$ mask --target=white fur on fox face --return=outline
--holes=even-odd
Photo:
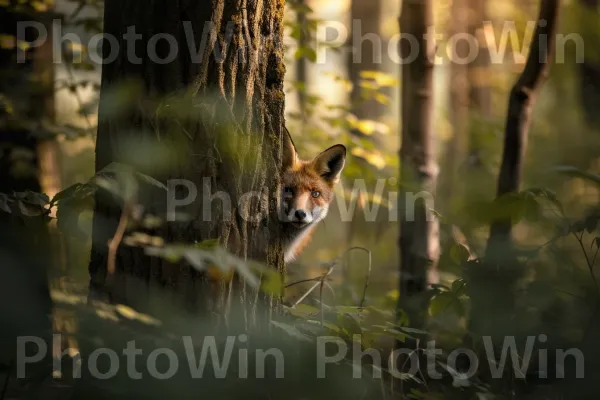
[[[305,215],[303,219],[299,219],[296,215],[297,210],[299,209],[293,208],[285,210],[286,222],[297,222],[305,224],[315,223],[320,221],[324,219],[328,212],[328,207],[323,207],[316,206],[312,210],[308,211],[300,209],[300,211],[304,211]]]

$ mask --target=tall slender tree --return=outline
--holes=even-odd
[[[503,154],[497,189],[497,199],[507,194],[518,192],[520,187],[525,153],[531,121],[531,115],[536,99],[536,95],[542,83],[549,73],[549,67],[555,48],[557,23],[560,0],[542,0],[538,21],[529,55],[524,70],[510,92],[504,135],[504,143]],[[511,244],[512,223],[509,219],[496,221],[492,224],[487,249],[487,254],[492,254],[500,250],[502,254],[507,254],[503,247]]]
[[[298,90],[298,99],[299,109],[302,116],[302,120],[303,124],[306,112],[306,98],[307,70],[308,68],[307,57],[303,56],[296,59],[296,80],[299,86],[303,86],[301,90]],[[307,4],[306,0],[298,0],[298,9],[296,17],[296,22],[299,26],[300,32],[297,43],[300,48],[304,48],[309,45],[309,39],[310,35],[309,28],[307,24],[307,16],[305,10]]]
[[[468,64],[468,77],[470,86],[469,95],[469,102],[471,111],[476,117],[485,118],[490,118],[492,110],[491,105],[490,64],[489,50],[484,35],[484,24],[487,20],[487,12],[486,7],[488,2],[485,0],[468,0],[466,13],[467,17],[467,31],[470,37],[476,41],[476,45],[477,51],[475,60]]]
[[[441,172],[442,176],[439,189],[439,193],[444,200],[450,203],[453,198],[460,198],[461,190],[461,180],[459,174],[460,167],[466,159],[469,139],[469,92],[470,84],[467,73],[467,66],[458,61],[464,56],[465,40],[456,41],[454,48],[455,52],[450,59],[450,68],[448,106],[449,120],[452,130],[452,136],[447,146],[444,167]],[[451,20],[449,24],[449,32],[451,37],[458,37],[466,32],[467,28],[468,12],[466,0],[453,0],[451,8]]]
[[[579,64],[580,96],[586,122],[593,130],[600,131],[600,117],[597,112],[600,102],[600,52],[591,50],[585,52],[583,62]],[[600,0],[580,0],[579,5],[582,9],[582,15],[587,16],[582,23],[583,37],[584,43],[595,43],[598,39],[598,35],[597,24],[600,19]]]
[[[348,67],[349,79],[352,84],[352,89],[350,98],[352,105],[351,111],[360,119],[376,120],[381,117],[385,109],[383,105],[372,99],[366,100],[362,98],[361,71],[381,71],[383,62],[384,48],[383,37],[381,33],[381,13],[382,1],[378,0],[367,2],[359,0],[353,0],[351,4],[351,36],[349,42],[352,47],[348,57]]]
[[[401,92],[401,136],[402,140],[400,153],[401,175],[400,207],[401,219],[399,242],[400,258],[400,294],[398,307],[407,312],[413,326],[422,326],[424,322],[425,306],[426,302],[424,294],[430,284],[437,280],[436,271],[439,254],[439,226],[430,209],[433,205],[428,199],[435,195],[438,170],[435,155],[433,124],[433,61],[435,46],[433,36],[429,34],[433,25],[433,0],[403,2],[401,15],[399,20],[401,32],[415,39],[419,46],[411,47],[411,41],[403,40],[400,45],[401,56],[403,60],[415,60],[402,63],[401,76],[402,85]],[[416,202],[406,201],[418,195]]]
[[[29,215],[26,207],[19,207],[23,203],[9,202],[7,198],[17,192],[39,192],[41,188],[38,149],[41,142],[36,129],[52,110],[53,81],[51,64],[47,58],[47,51],[51,49],[51,40],[40,47],[33,46],[29,51],[23,52],[23,42],[31,44],[44,40],[35,29],[28,29],[23,37],[18,25],[34,20],[48,24],[48,14],[36,13],[30,4],[22,4],[16,1],[10,1],[0,4],[0,35],[12,39],[12,45],[0,45],[0,203],[0,251],[2,262],[0,270],[0,288],[5,299],[0,306],[0,315],[4,328],[0,337],[0,367],[10,375],[14,372],[9,366],[16,365],[18,338],[29,336],[39,338],[49,345],[51,341],[51,319],[52,303],[48,287],[47,273],[51,264],[51,249],[46,217]],[[48,357],[44,357],[43,361],[25,370],[26,378],[50,373]],[[5,383],[14,377],[7,375]],[[2,390],[4,395],[7,383]]]

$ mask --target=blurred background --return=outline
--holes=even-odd
[[[390,207],[389,191],[398,192],[390,178],[398,178],[398,151],[400,144],[400,68],[397,49],[400,1],[305,1],[288,2],[286,13],[286,120],[301,157],[309,159],[330,145],[343,142],[351,151],[339,195],[345,213],[376,216],[374,223],[352,217],[352,222],[341,221],[336,200],[329,218],[318,229],[317,235],[289,272],[305,277],[318,263],[336,258],[347,248],[359,245],[372,251],[374,273],[373,291],[395,290],[398,259],[397,244],[398,224]],[[434,68],[435,133],[437,158],[441,170],[435,202],[436,211],[464,231],[474,252],[481,251],[487,238],[487,228],[477,211],[495,196],[509,92],[524,65],[539,7],[538,1],[442,0],[434,2],[435,29],[440,36],[436,53],[440,60]],[[565,38],[549,78],[538,96],[527,150],[524,187],[544,187],[557,191],[563,204],[575,213],[598,201],[597,187],[551,172],[554,166],[568,164],[594,173],[598,168],[599,125],[597,108],[600,91],[600,56],[596,42],[600,40],[598,6],[594,1],[563,1],[559,29]],[[85,55],[91,50],[84,47],[102,27],[102,2],[58,0],[54,2],[31,1],[31,13],[53,10],[65,20],[54,33],[66,38],[32,62],[36,71],[35,78],[53,82],[53,92],[41,94],[46,110],[38,116],[42,136],[54,135],[54,139],[41,141],[39,162],[41,191],[50,195],[94,175],[94,138],[101,68]],[[466,32],[497,46],[493,63],[483,49],[476,61],[463,65],[452,61],[452,48],[461,54],[461,47],[447,39]],[[87,247],[78,243],[64,247],[68,276],[87,279]],[[515,232],[519,240],[532,246],[549,240],[536,224],[522,223]],[[3,170],[24,174],[37,171],[26,164],[34,155],[4,156],[16,164]],[[83,231],[90,233],[92,215],[85,213],[78,218]],[[354,254],[351,261],[363,265],[367,255]],[[76,33],[82,43],[69,41],[69,33]],[[359,32],[352,31],[352,20],[359,21]],[[9,48],[12,42],[6,34],[1,42]],[[60,63],[48,63],[58,53]]]
[[[400,116],[400,68],[397,49],[400,1],[289,1],[286,10],[286,120],[301,157],[310,158],[331,144],[342,143],[349,147],[350,155],[339,194],[345,211],[376,216],[374,223],[352,217],[352,222],[341,222],[337,200],[329,218],[320,227],[312,243],[289,270],[291,275],[308,276],[318,263],[338,257],[347,248],[358,245],[371,250],[373,257],[373,292],[395,291],[398,260],[397,244],[398,224],[390,214],[389,190],[398,191],[391,178],[397,178]],[[476,0],[434,1],[435,28],[440,37],[436,53],[441,61],[435,66],[435,132],[437,157],[441,172],[434,208],[464,231],[474,251],[481,250],[487,238],[487,228],[476,211],[494,198],[509,92],[524,65],[539,7],[538,1]],[[94,146],[101,67],[86,55],[99,50],[85,47],[102,28],[102,2],[58,0],[22,2],[29,12],[43,14],[47,28],[52,32],[47,12],[53,12],[64,21],[54,26],[54,35],[65,39],[44,45],[35,60],[31,60],[33,74],[24,93],[35,93],[45,106],[27,123],[34,124],[40,147],[25,146],[4,155],[3,174],[38,174],[41,191],[51,197],[62,189],[91,178],[94,173]],[[537,100],[526,158],[525,187],[547,187],[560,194],[561,201],[575,213],[599,200],[596,187],[550,172],[553,166],[567,164],[592,172],[598,169],[600,72],[598,3],[587,0],[562,2],[560,29],[565,38],[562,49]],[[475,62],[462,65],[451,60],[454,47],[460,57],[461,47],[447,39],[467,32],[496,45],[497,55],[491,63],[483,48]],[[64,272],[72,278],[87,280],[88,241],[81,236],[75,244],[68,239],[64,249]],[[523,223],[515,231],[519,240],[533,246],[548,239],[538,225]],[[4,113],[8,111],[16,91],[3,88]],[[78,218],[82,230],[90,234],[91,213],[84,213]],[[362,267],[367,257],[356,252],[350,261]],[[7,49],[15,45],[9,34],[3,34],[1,44]],[[82,43],[69,39],[69,33],[75,33]],[[352,20],[358,21],[359,32],[353,32]],[[576,33],[583,41],[572,38]],[[14,75],[17,71],[3,71]]]
[[[331,278],[349,285],[352,293],[362,293],[368,268],[372,268],[366,302],[393,311],[398,295],[398,223],[394,194],[398,192],[400,133],[400,67],[397,49],[401,0],[297,0],[286,2],[286,121],[301,158],[308,159],[331,145],[341,142],[349,148],[349,156],[332,210],[301,257],[288,266],[290,283],[322,274],[325,262],[344,256],[348,269],[336,271]],[[438,0],[434,2],[435,29],[440,36],[436,53],[441,61],[434,68],[434,118],[436,155],[440,170],[435,205],[444,226],[454,226],[474,254],[482,254],[488,237],[490,203],[495,197],[509,93],[524,65],[541,2],[525,0]],[[21,2],[26,12],[38,17],[51,32],[53,16],[62,18],[60,37],[76,32],[82,44],[64,40],[54,47],[49,40],[23,68],[14,69],[2,58],[0,86],[0,192],[32,190],[52,196],[73,184],[88,181],[94,174],[94,149],[101,67],[86,56],[93,51],[84,45],[102,29],[102,1],[53,0]],[[596,0],[563,0],[561,7],[559,34],[563,35],[548,79],[543,85],[534,108],[522,188],[543,188],[556,194],[568,220],[584,219],[600,200],[599,182],[556,172],[556,166],[569,166],[590,174],[600,174],[600,2]],[[590,287],[590,261],[595,258],[596,226],[579,241],[567,235],[555,241],[557,226],[539,215],[550,213],[546,208],[520,218],[514,233],[520,248],[535,252],[521,273],[515,297],[524,312],[519,323],[540,331],[549,331],[571,343],[585,335],[588,319],[594,316],[595,289]],[[61,248],[52,278],[54,288],[77,287],[84,292],[87,285],[91,226],[91,209],[78,215],[79,235],[60,235],[55,244]],[[459,343],[466,328],[467,310],[442,300],[431,305],[430,314],[443,328],[438,333],[450,343]],[[469,64],[452,62],[450,36],[468,33],[477,37],[481,55]],[[440,260],[440,283],[450,286],[464,275],[460,263],[447,256]],[[10,34],[10,21],[0,22],[0,55],[20,45]],[[287,295],[294,300],[306,287],[297,284]],[[442,250],[454,239],[442,228]],[[377,46],[382,47],[381,62],[372,61]],[[15,139],[15,133],[26,132],[28,140]],[[1,18],[7,18],[4,2],[0,1]],[[360,251],[344,252],[356,245],[371,252]],[[353,29],[352,21],[360,21],[360,33]],[[360,62],[353,61],[357,54],[363,55]],[[465,49],[455,43],[458,54]],[[378,40],[364,38],[373,33]],[[59,54],[60,62],[51,62]]]

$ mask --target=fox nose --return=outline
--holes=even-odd
[[[297,219],[301,221],[305,219],[306,217],[306,212],[302,210],[296,210],[295,213],[296,220]]]

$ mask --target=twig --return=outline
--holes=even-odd
[[[538,246],[535,250],[536,253],[541,250],[545,247],[551,244],[557,240],[563,237],[563,235],[558,235],[554,237],[541,245]],[[524,265],[528,265],[526,264],[533,259],[535,258],[533,257],[529,257],[524,263]]]
[[[595,252],[591,262],[592,266],[592,268],[595,264],[596,259],[599,251],[600,249],[600,242],[597,247],[596,252]]]
[[[332,286],[326,281],[324,281],[324,285],[329,289],[331,293],[333,298],[334,298],[335,300],[336,296],[335,292]]]
[[[324,279],[322,279],[320,283],[319,295],[320,309],[320,316],[321,328],[325,327],[324,326],[324,307],[322,297],[323,293]]]
[[[322,280],[321,279],[322,277],[320,276],[318,277],[310,278],[297,281],[289,284],[285,286],[286,289],[293,286],[303,283]]]
[[[292,308],[297,306],[299,304],[318,287],[321,286],[321,295],[322,293],[322,287],[325,283],[325,279],[330,275],[340,260],[345,258],[348,253],[353,250],[361,250],[367,253],[369,258],[366,278],[361,301],[358,306],[363,309],[366,298],[366,293],[370,282],[370,278],[372,267],[372,254],[368,249],[361,247],[351,247],[343,252],[332,264],[324,275],[317,277],[300,280],[289,284],[284,287],[287,288],[303,283],[316,281],[317,282],[292,305]],[[335,297],[335,293],[332,288],[328,285],[332,291]]]
[[[594,270],[593,268],[596,256],[594,256],[594,260],[592,262],[589,258],[586,251],[582,241],[584,233],[582,231],[581,236],[577,236],[577,234],[573,232],[573,235],[577,240],[584,254],[585,259],[592,278],[593,280],[596,291],[600,294],[600,289],[598,285]]]
[[[333,264],[328,270],[321,278],[318,283],[317,281],[304,295],[302,295],[292,306],[292,308],[296,307],[299,304],[319,286],[323,284],[320,283],[323,282],[332,272],[336,265],[337,264]]]
[[[116,269],[116,257],[118,248],[123,239],[127,226],[132,206],[131,201],[126,201],[122,210],[118,226],[112,239],[109,241],[108,246],[107,274],[106,281],[109,287],[112,287],[114,281],[114,277]]]
[[[346,250],[343,254],[345,257],[350,251],[357,250],[361,250],[367,253],[368,257],[368,265],[362,297],[358,307],[363,309],[366,298],[366,294],[370,281],[371,272],[372,268],[372,255],[371,251],[363,247],[357,247],[352,247]]]

